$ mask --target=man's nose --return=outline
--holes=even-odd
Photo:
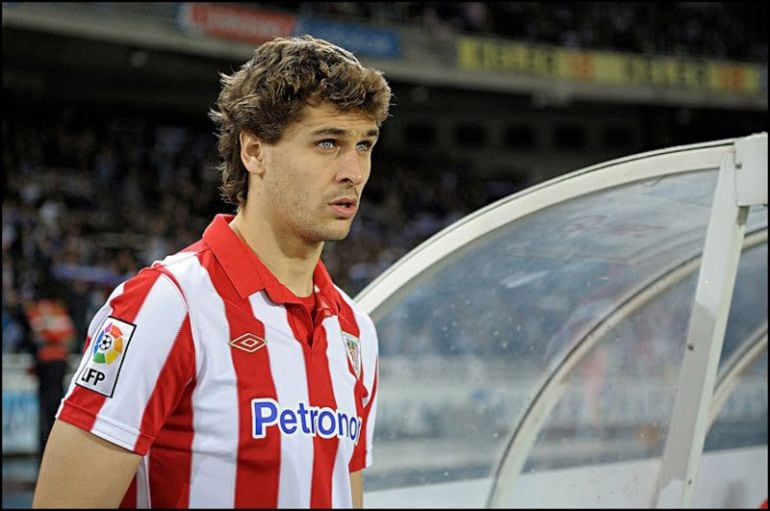
[[[349,181],[355,185],[359,185],[363,182],[366,173],[367,159],[356,150],[352,149],[344,153],[339,160],[339,166],[337,174],[338,181]]]

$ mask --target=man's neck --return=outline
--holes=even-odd
[[[310,245],[300,239],[283,237],[278,235],[269,223],[260,221],[246,214],[244,210],[240,210],[230,224],[230,228],[249,246],[279,281],[296,295],[300,297],[309,296],[313,291],[313,275],[322,251],[323,243]]]

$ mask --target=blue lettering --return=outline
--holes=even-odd
[[[342,438],[348,438],[357,444],[362,423],[361,417],[349,416],[344,412],[326,407],[309,406],[304,402],[298,402],[296,409],[290,408],[282,409],[274,399],[267,398],[252,399],[252,438],[265,438],[269,426],[277,426],[282,434],[291,435],[299,433],[312,436],[317,434],[324,438],[331,438],[335,436]]]
[[[252,434],[254,438],[264,438],[266,434],[265,430],[267,426],[276,424],[278,405],[274,399],[253,399],[252,404],[253,430]]]
[[[307,411],[304,406],[304,402],[300,402],[298,406],[298,412],[301,417],[301,426],[303,433],[308,434],[308,435],[312,433],[311,428],[307,425],[306,421]]]
[[[337,417],[337,421],[339,426],[338,432],[338,436],[342,437],[347,435],[347,432],[350,428],[348,423],[349,419],[347,415],[344,412],[338,411]]]
[[[350,430],[349,436],[354,442],[356,445],[358,442],[358,434],[360,429],[361,421],[360,419],[352,417],[350,421],[349,432]]]
[[[326,408],[320,411],[318,421],[318,430],[322,437],[326,438],[330,438],[335,435],[335,430],[337,426],[334,413],[330,409]],[[326,418],[328,423],[328,427],[324,427],[324,420]]]
[[[280,415],[280,426],[281,430],[289,434],[296,432],[297,416],[292,410],[283,410]]]
[[[317,407],[311,407],[310,412],[311,431],[314,435],[315,434],[316,428],[318,411],[319,411]]]

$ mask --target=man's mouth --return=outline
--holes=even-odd
[[[343,197],[334,200],[329,203],[336,216],[343,218],[350,218],[356,213],[358,205],[358,200],[354,197]]]

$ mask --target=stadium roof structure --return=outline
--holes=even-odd
[[[375,507],[758,507],[767,497],[767,133],[677,147],[626,157],[579,170],[509,196],[456,222],[411,251],[355,297],[373,317],[380,336],[379,402],[373,467],[367,470],[367,505]]]

